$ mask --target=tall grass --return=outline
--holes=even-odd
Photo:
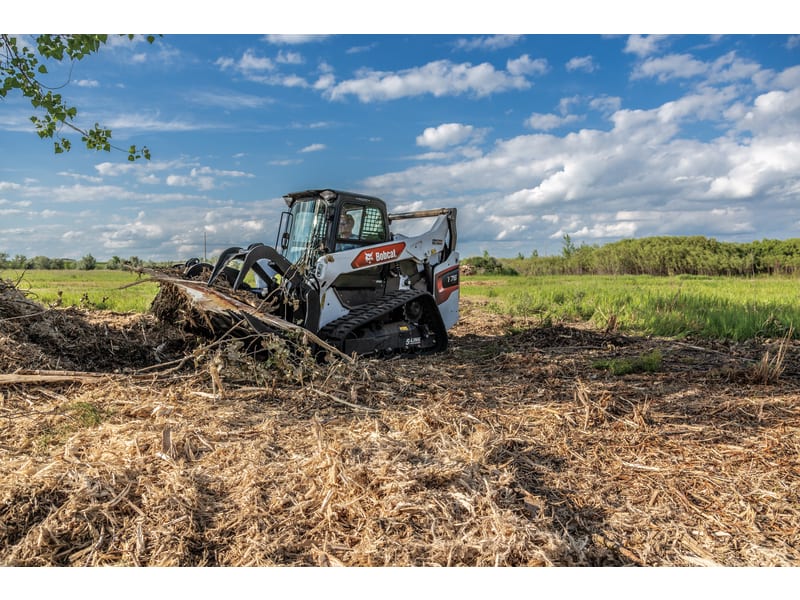
[[[145,282],[122,289],[126,285],[136,283],[142,280],[137,274],[126,271],[97,269],[88,271],[74,270],[0,270],[0,279],[16,282],[18,288],[27,293],[30,298],[47,306],[76,306],[93,309],[101,309],[119,312],[146,312],[158,290],[158,284],[151,282]]]
[[[532,318],[544,323],[588,321],[598,328],[677,338],[700,337],[741,341],[756,338],[800,337],[800,279],[788,277],[762,277],[752,278],[681,276],[672,277],[640,276],[549,275],[528,277],[478,276],[462,278],[462,296],[488,299],[488,309],[501,313]],[[146,282],[121,289],[142,279],[132,272],[97,269],[90,271],[60,270],[0,270],[0,279],[13,281],[32,298],[48,306],[77,306],[125,312],[146,312],[159,289],[156,283]]]
[[[747,278],[683,276],[671,277],[643,276],[542,276],[520,277],[479,276],[463,279],[462,294],[466,297],[483,297],[489,299],[489,309],[499,312],[541,319],[542,323],[573,321],[588,321],[600,328],[618,328],[625,331],[669,337],[699,337],[738,340],[782,337],[800,322],[799,279],[779,277]]]

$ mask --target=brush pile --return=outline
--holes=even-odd
[[[784,340],[742,344],[646,339],[566,325],[545,326],[491,314],[475,302],[462,301],[462,320],[452,331],[450,349],[441,355],[416,359],[340,361],[321,366],[276,337],[262,340],[273,349],[268,360],[254,361],[238,343],[207,343],[145,316],[45,307],[27,299],[9,282],[0,282],[0,565],[13,566],[171,566],[364,565],[581,566],[800,565],[800,373],[796,346]],[[610,360],[651,356],[658,351],[657,369],[620,375],[597,366]]]

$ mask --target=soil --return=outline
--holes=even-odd
[[[800,365],[797,342],[767,339],[743,343],[639,337],[568,323],[549,325],[493,314],[480,302],[462,299],[461,320],[452,330],[448,351],[434,356],[317,363],[301,348],[270,338],[271,359],[254,361],[236,343],[211,343],[147,315],[51,308],[32,302],[7,282],[0,282],[0,562],[6,566],[102,565],[185,566],[407,566],[746,566],[800,566]],[[651,369],[614,375],[609,364],[639,364],[646,356]]]

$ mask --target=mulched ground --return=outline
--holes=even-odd
[[[0,565],[145,565],[149,566],[334,565],[608,566],[800,565],[800,373],[797,343],[771,339],[741,344],[643,338],[567,324],[551,326],[492,314],[477,302],[465,300],[447,352],[432,357],[319,364],[273,340],[273,360],[254,362],[234,344],[210,344],[146,315],[48,308],[27,300],[14,286],[0,281]],[[660,370],[615,376],[597,364],[614,359],[635,359],[659,351]]]

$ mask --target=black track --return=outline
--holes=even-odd
[[[332,321],[323,327],[318,333],[321,338],[340,349],[344,349],[345,341],[349,338],[358,337],[358,330],[372,323],[380,323],[386,321],[391,313],[403,307],[410,302],[416,300],[422,301],[424,307],[423,316],[419,321],[419,325],[425,325],[435,339],[434,346],[414,351],[414,353],[429,353],[440,352],[446,349],[448,341],[446,329],[432,295],[427,292],[413,289],[395,292],[373,302],[356,307],[348,314]],[[395,348],[399,352],[409,353],[405,348]]]

